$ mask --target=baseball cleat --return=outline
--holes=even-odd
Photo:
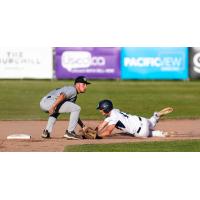
[[[161,110],[162,111],[157,112],[158,117],[161,117],[170,113],[173,112],[173,108],[172,107],[168,107]]]
[[[64,135],[64,137],[70,140],[75,140],[79,139],[75,132],[74,131],[68,132],[70,131],[66,131]]]
[[[44,130],[41,136],[43,138],[50,138],[50,132],[49,134],[48,130]]]

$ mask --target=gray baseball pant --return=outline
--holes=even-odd
[[[60,107],[58,111],[58,113],[70,113],[70,115],[68,129],[67,129],[69,132],[74,131],[75,127],[76,128],[79,117],[80,111],[81,111],[81,107],[76,104],[72,102],[66,101]],[[40,103],[40,107],[43,111],[48,112],[48,111],[51,107],[55,101],[55,99],[51,98],[44,97],[41,101]],[[49,132],[50,133],[52,132],[54,125],[56,122],[57,118],[52,116],[49,116],[46,128]]]

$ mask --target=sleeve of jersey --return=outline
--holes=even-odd
[[[104,121],[108,122],[108,125],[113,125],[117,124],[118,120],[112,117],[107,117]]]
[[[66,87],[62,89],[64,90],[61,91],[61,95],[62,93],[66,98],[67,99],[71,98],[73,96],[75,92],[73,89],[74,88],[71,88],[67,87],[69,88]]]

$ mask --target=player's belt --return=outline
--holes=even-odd
[[[137,133],[139,133],[141,129],[141,126],[140,126],[137,131]],[[142,120],[142,118],[140,117],[138,117],[141,122]]]

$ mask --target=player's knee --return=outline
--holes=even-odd
[[[40,102],[40,109],[45,112],[48,111],[48,110],[43,102]]]
[[[76,107],[76,111],[79,112],[81,111],[81,107],[77,105]]]

